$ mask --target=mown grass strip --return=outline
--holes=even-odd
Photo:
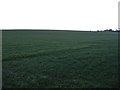
[[[20,54],[15,54],[8,57],[5,57],[4,59],[4,56],[2,60],[5,61],[11,61],[9,60],[13,59],[26,58],[39,56],[50,55],[52,52],[52,54],[58,52],[70,51],[73,50],[71,51],[76,50],[77,50],[90,47],[92,45],[83,45],[85,46],[74,47],[70,47],[64,48],[53,50],[43,50],[35,52],[28,53]]]

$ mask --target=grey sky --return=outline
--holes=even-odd
[[[117,29],[118,27],[118,1],[120,0],[1,0],[0,3],[1,3],[0,8],[1,13],[0,16],[0,29],[54,29],[73,30],[100,30],[112,28],[113,29]]]
[[[118,27],[120,31],[120,2],[119,0],[118,7]]]

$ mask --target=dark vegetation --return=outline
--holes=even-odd
[[[97,30],[97,32],[120,32],[120,30],[115,29],[117,30],[107,29],[105,30]]]
[[[2,74],[3,80],[3,88],[58,88],[85,88],[108,87],[118,87],[118,32],[83,32],[75,31],[77,32],[71,31],[36,31],[32,30],[24,31],[18,30],[20,31],[3,31],[3,62],[2,66],[3,70],[3,76]]]

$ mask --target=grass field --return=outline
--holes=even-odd
[[[83,88],[112,87],[118,87],[118,33],[116,32],[86,32],[64,31],[4,31],[2,32],[3,36],[3,45],[2,49],[3,53],[2,67],[3,69],[2,73],[3,81],[2,79],[3,88],[58,88]]]

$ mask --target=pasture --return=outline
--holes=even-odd
[[[69,31],[52,31],[54,30],[49,31],[45,31],[41,30],[41,31],[20,30],[16,30],[14,31],[2,31],[3,36],[2,47],[2,57],[3,55],[2,64],[2,82],[3,88],[101,88],[118,87],[118,32],[91,32]]]

